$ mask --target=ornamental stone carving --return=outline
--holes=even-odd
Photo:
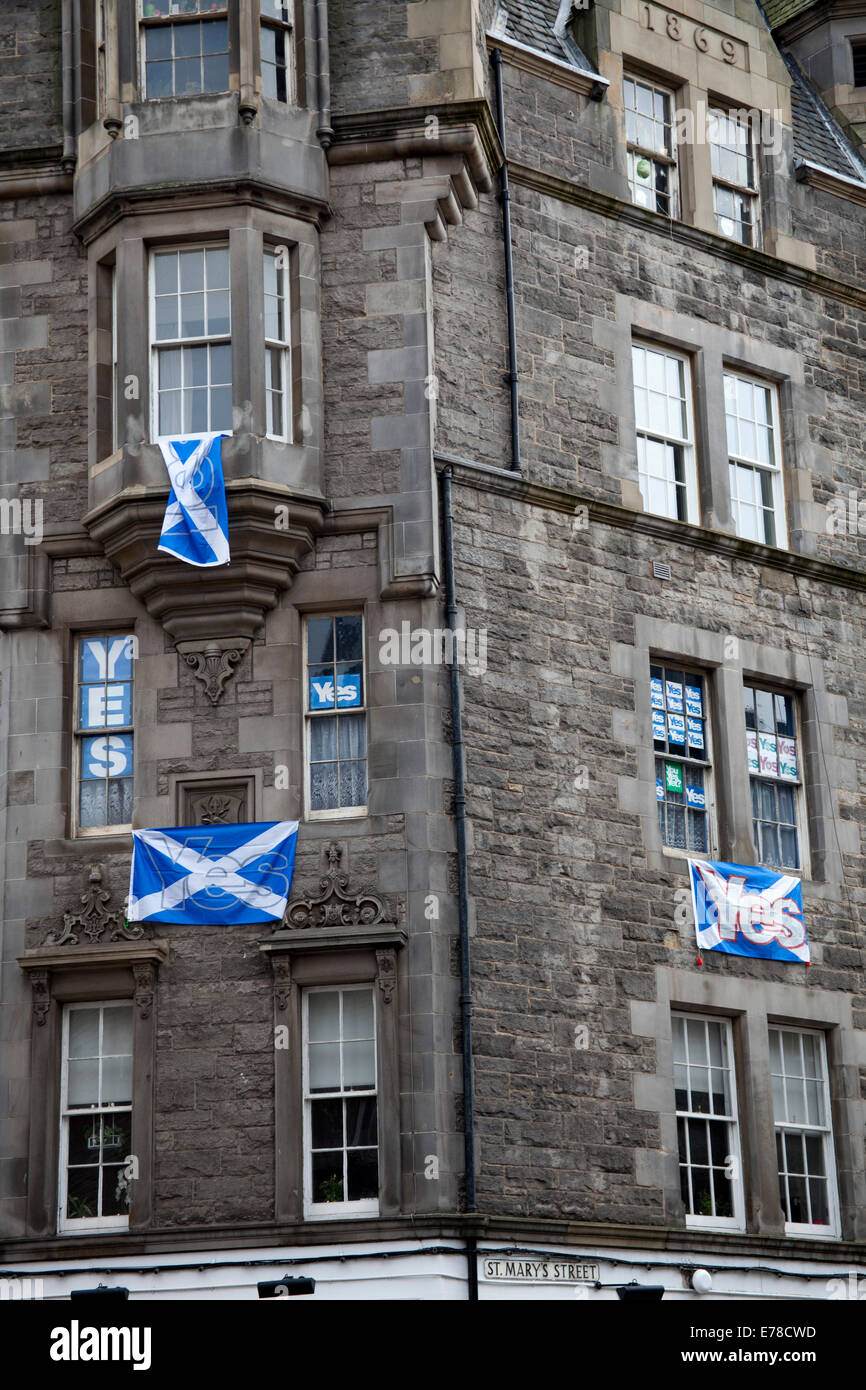
[[[383,996],[383,1002],[387,1005],[391,1003],[397,982],[396,965],[396,951],[392,948],[376,950],[377,968],[377,984]]]
[[[111,891],[102,887],[102,869],[96,864],[90,868],[88,889],[80,896],[81,908],[63,913],[63,928],[55,928],[48,932],[43,942],[44,946],[78,945],[83,936],[85,944],[93,945],[101,942],[104,935],[111,928],[108,941],[139,940],[146,934],[142,925],[128,923],[123,907],[109,909],[107,905],[112,897]]]
[[[287,1009],[291,995],[292,981],[291,958],[286,955],[274,955],[271,959],[274,981],[274,996],[277,1008],[282,1012]]]
[[[285,928],[294,929],[351,926],[368,926],[396,922],[396,914],[386,899],[366,887],[356,892],[349,891],[349,875],[339,872],[343,848],[336,842],[330,842],[327,852],[329,867],[328,873],[320,879],[321,892],[318,896],[297,899],[289,903],[283,923],[277,929]]]
[[[33,970],[31,974],[32,1002],[33,1013],[37,1026],[44,1026],[50,1009],[51,1001],[48,970]]]
[[[202,685],[206,694],[212,705],[217,705],[227,684],[244,653],[247,643],[226,647],[215,641],[207,643],[202,649],[182,650],[181,655],[182,659],[192,670],[195,677]]]
[[[152,1012],[155,987],[156,973],[154,965],[150,962],[135,962],[132,967],[135,984],[134,991],[134,1003],[139,1015],[143,1019],[149,1018]]]

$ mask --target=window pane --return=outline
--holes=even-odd
[[[378,1198],[378,1158],[376,1149],[349,1150],[347,1155],[348,1201]]]
[[[312,1157],[312,1200],[317,1203],[328,1202],[340,1202],[344,1200],[343,1163],[343,1150],[332,1152],[314,1153]]]
[[[108,1055],[129,1055],[132,1050],[132,1007],[114,1007],[103,1010],[103,1054]],[[75,1011],[72,1017],[79,1013],[90,1011]]]
[[[333,1041],[339,1039],[339,993],[335,991],[321,991],[312,993],[308,997],[308,1017],[309,1037],[311,1041]]]
[[[339,763],[318,763],[311,765],[310,773],[311,797],[311,809],[316,810],[334,809],[339,806]]]
[[[377,1144],[377,1103],[375,1097],[350,1099],[344,1101],[346,1116],[346,1142],[348,1146],[368,1146]]]
[[[335,1091],[340,1089],[340,1043],[310,1043],[308,1051],[309,1059],[309,1082],[311,1091]]]
[[[336,717],[320,717],[310,721],[310,757],[313,762],[332,761],[336,759],[337,752]]]
[[[68,1064],[68,1106],[94,1105],[99,1101],[99,1061],[95,1060],[70,1060]]]
[[[336,635],[336,659],[341,662],[362,660],[363,654],[362,631],[362,619],[360,615],[338,616],[335,621]]]
[[[343,1066],[343,1084],[345,1090],[374,1088],[375,1084],[375,1063],[373,1042],[348,1042],[344,1045]]]
[[[344,1141],[343,1128],[343,1101],[339,1099],[313,1101],[311,1105],[311,1122],[312,1148],[317,1149],[342,1147]]]
[[[334,624],[331,618],[313,618],[307,620],[307,655],[308,663],[321,663],[332,662],[335,658],[333,642]]]
[[[343,1000],[343,1037],[350,1040],[357,1039],[369,1039],[373,1037],[374,1017],[372,991],[362,990],[344,991]]]
[[[118,1104],[131,1103],[132,1095],[132,1059],[128,1056],[107,1058],[103,1061],[102,1074],[102,1102]]]
[[[97,1057],[99,1053],[99,1009],[76,1009],[69,1012],[69,1058]]]

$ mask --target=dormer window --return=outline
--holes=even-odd
[[[147,100],[229,91],[229,46],[227,8],[225,0],[139,0],[142,32],[142,60]]]
[[[866,88],[866,39],[851,42],[853,69],[853,85],[857,88]]]
[[[623,98],[625,107],[629,186],[633,202],[671,218],[679,216],[678,177],[673,124],[673,93],[657,84],[630,77],[623,77]]]
[[[739,114],[713,108],[709,113],[708,125],[713,183],[714,206],[719,233],[744,245],[758,247],[760,242],[759,202],[753,141],[749,124]]]

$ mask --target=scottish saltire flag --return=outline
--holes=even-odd
[[[210,434],[197,441],[161,441],[160,445],[171,483],[171,487],[158,548],[192,565],[204,567],[226,564],[230,561],[227,509],[221,455],[221,434]]]
[[[689,860],[696,935],[699,949],[782,961],[808,963],[810,955],[804,919],[801,880],[791,875],[760,867],[718,862]]]
[[[207,925],[233,925],[283,919],[292,880],[298,827],[297,821],[206,826],[134,830],[128,913],[128,920]]]

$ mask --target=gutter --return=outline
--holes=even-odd
[[[328,19],[327,0],[315,0],[317,71],[317,100],[319,119],[316,135],[324,149],[329,149],[334,139],[334,132],[331,122],[331,105]]]
[[[456,650],[457,610],[454,565],[451,475],[449,466],[442,473],[443,559],[445,586],[446,623],[449,634],[449,670],[452,724],[452,753],[454,784],[454,806],[458,868],[458,925],[460,948],[460,1016],[461,1020],[464,1139],[465,1212],[477,1212],[476,1179],[471,974],[469,920],[468,866],[466,836],[466,797],[461,684]],[[466,1239],[468,1300],[478,1302],[477,1241],[473,1235]]]
[[[509,367],[508,378],[511,402],[511,436],[512,468],[519,473],[521,466],[519,424],[519,381],[517,369],[516,325],[509,181],[504,115],[504,102],[502,80],[502,52],[497,46],[491,53],[491,62],[493,69],[497,111],[497,129],[503,157],[499,172],[500,182],[500,201],[502,206],[503,236],[506,282],[506,299],[508,334],[508,357]]]

